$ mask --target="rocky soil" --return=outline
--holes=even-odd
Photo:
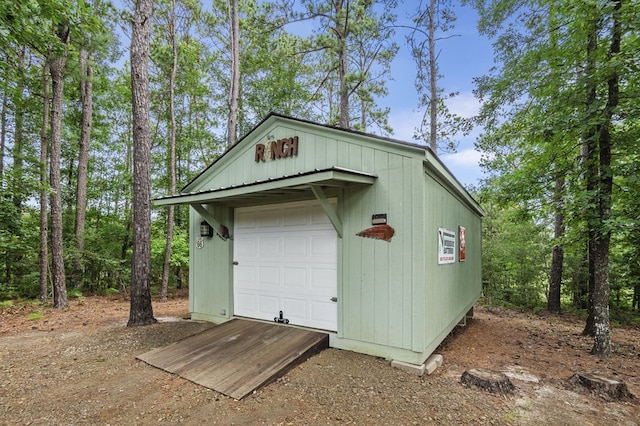
[[[71,306],[63,311],[28,304],[0,308],[0,425],[144,425],[151,424],[298,425],[352,424],[363,425],[541,425],[640,425],[640,405],[637,400],[612,401],[608,398],[576,388],[568,379],[575,372],[593,372],[624,381],[632,394],[640,397],[640,328],[617,328],[612,331],[614,353],[611,359],[604,361],[590,355],[591,339],[581,336],[582,322],[570,316],[535,315],[500,309],[476,308],[475,318],[464,327],[459,327],[437,350],[444,358],[444,364],[430,376],[418,377],[391,367],[387,360],[340,350],[328,349],[313,357],[274,382],[239,402],[136,360],[135,356],[201,331],[214,325],[188,320],[188,300],[177,297],[166,303],[154,303],[154,313],[159,322],[148,327],[127,328],[128,302],[123,299],[89,297],[71,301]],[[460,381],[461,374],[469,368],[487,368],[508,374],[516,388],[511,394],[501,394],[463,385]]]

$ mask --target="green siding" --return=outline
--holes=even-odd
[[[414,317],[413,300],[413,283],[421,277],[421,260],[416,264],[412,254],[416,244],[421,245],[423,240],[415,237],[414,229],[422,229],[422,212],[411,207],[421,204],[423,192],[416,189],[424,186],[414,178],[422,174],[422,159],[369,148],[362,151],[363,168],[372,163],[378,178],[372,187],[347,189],[343,198],[344,226],[342,271],[343,303],[338,306],[343,315],[338,338],[380,346],[389,346],[411,350],[413,346]],[[378,213],[387,213],[388,224],[396,230],[391,242],[380,241],[356,236],[358,232],[371,227],[371,215]]]
[[[190,213],[190,232],[192,236],[190,243],[190,276],[189,299],[190,309],[193,318],[212,321],[217,323],[227,321],[231,316],[233,311],[232,282],[232,255],[233,251],[232,240],[224,241],[217,236],[204,239],[204,247],[200,249],[195,247],[195,241],[200,234],[199,228],[202,218],[191,208]],[[233,230],[233,215],[231,209],[222,206],[210,205],[209,210],[217,220]],[[226,315],[221,313],[224,308]]]
[[[296,126],[283,124],[276,116],[272,120],[268,120],[247,138],[240,142],[186,187],[183,192],[189,192],[238,185],[306,172],[325,169],[335,166],[377,174],[374,153],[385,151],[402,155],[419,155],[421,149],[335,129],[300,123]],[[255,161],[255,144],[267,142],[267,135],[269,141],[295,136],[299,136],[298,156],[257,163]]]
[[[423,362],[476,301],[481,289],[481,209],[427,149],[392,142],[378,138],[272,116],[186,187],[184,192],[218,188],[333,167],[341,167],[377,175],[374,185],[347,185],[339,189],[327,189],[327,195],[338,198],[337,212],[343,225],[343,238],[338,240],[338,331],[329,338],[332,346],[415,363]],[[233,240],[226,241],[214,236],[206,240],[204,249],[195,248],[195,237],[191,240],[190,307],[194,318],[220,322],[233,316]],[[440,226],[458,232],[458,225],[467,228],[467,261],[444,265],[437,265],[437,231]],[[255,144],[267,141],[267,134],[270,140],[299,136],[298,156],[257,164],[254,159]],[[391,242],[358,237],[356,233],[371,227],[371,215],[387,212],[388,224],[396,230]],[[223,203],[208,206],[216,219],[233,231],[233,208]],[[191,234],[199,236],[200,215],[191,210]],[[255,201],[263,204],[290,201],[285,197]],[[314,197],[309,189],[308,198]]]
[[[426,307],[425,318],[425,342],[434,348],[446,329],[445,336],[459,321],[469,308],[479,297],[481,289],[481,221],[474,212],[462,204],[445,188],[430,176],[425,175],[427,191],[427,203],[425,215],[427,246],[432,248],[428,252],[426,263],[426,276],[425,287],[429,290],[423,299]],[[466,261],[460,262],[458,258],[458,244],[456,248],[456,262],[452,264],[437,265],[437,233],[439,226],[457,232],[460,225],[466,228]]]

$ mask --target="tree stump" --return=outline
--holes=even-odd
[[[474,385],[492,392],[499,392],[508,393],[515,389],[514,386],[510,380],[505,374],[487,369],[481,368],[473,368],[465,371],[461,377],[461,382],[468,385]]]
[[[607,399],[616,400],[633,400],[635,399],[634,395],[630,393],[625,383],[620,380],[608,378],[598,374],[592,373],[576,373],[568,379],[571,383],[579,385],[598,395]]]

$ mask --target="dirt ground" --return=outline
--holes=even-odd
[[[640,425],[640,404],[636,401],[610,401],[571,386],[567,379],[576,372],[595,372],[624,381],[633,395],[640,397],[640,328],[615,329],[612,334],[614,356],[605,361],[590,356],[591,339],[580,336],[583,323],[567,315],[556,317],[476,307],[474,319],[465,327],[458,327],[436,352],[444,356],[444,364],[430,376],[418,377],[391,367],[387,360],[336,349],[325,350],[292,370],[288,374],[239,402],[136,360],[135,356],[213,326],[188,320],[188,300],[182,297],[164,303],[154,302],[154,313],[159,323],[148,327],[127,328],[129,303],[121,299],[88,297],[81,300],[72,300],[69,309],[62,311],[31,305],[0,308],[0,424],[13,425],[140,425],[155,424],[295,425],[349,424],[368,425],[458,425],[464,424],[519,425]],[[504,372],[511,376],[516,390],[507,396],[460,384],[460,378],[465,369],[482,367]]]

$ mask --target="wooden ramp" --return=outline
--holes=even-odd
[[[258,388],[273,381],[304,360],[328,347],[329,336],[325,333],[306,330],[278,324],[239,319],[235,319],[162,348],[158,348],[136,357],[153,366],[178,375],[193,382],[237,399],[241,399]]]

